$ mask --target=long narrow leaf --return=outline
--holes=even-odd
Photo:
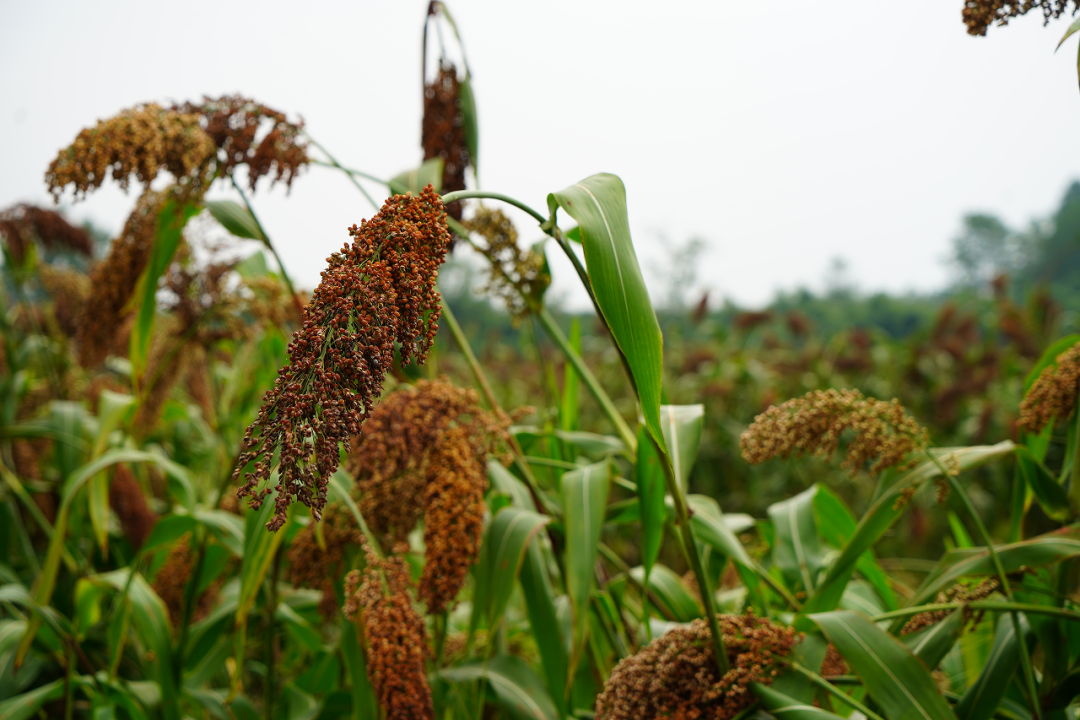
[[[962,696],[955,709],[959,720],[989,720],[1003,699],[1013,676],[1020,664],[1020,647],[1014,623],[1005,617],[998,620],[991,654],[975,682]],[[1021,614],[1021,627],[1025,635],[1030,631],[1030,626]]]
[[[499,700],[500,707],[514,720],[558,720],[559,716],[554,702],[545,689],[541,680],[522,659],[511,656],[497,656],[485,662],[476,662],[445,670],[440,673],[443,678],[454,683],[471,682],[484,678],[490,684]]]
[[[834,645],[847,663],[865,684],[870,694],[890,720],[956,720],[954,713],[937,689],[929,670],[905,645],[862,616],[849,611],[835,611],[810,616]]]
[[[595,581],[595,566],[609,488],[610,466],[608,462],[600,462],[562,475],[562,494],[564,506],[564,522],[566,541],[566,582],[573,618],[573,652],[571,656],[571,667],[576,667],[576,661],[584,648],[589,604]]]
[[[773,562],[780,568],[789,587],[802,589],[809,594],[815,589],[818,575],[823,566],[823,562],[814,512],[814,499],[818,488],[813,487],[789,499],[770,506],[768,512],[775,530],[775,539],[772,550]]]

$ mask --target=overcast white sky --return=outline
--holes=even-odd
[[[636,2],[448,0],[465,39],[479,106],[481,179],[485,188],[513,195],[543,210],[546,194],[601,170],[619,174],[627,185],[632,232],[649,281],[658,280],[666,247],[700,235],[710,244],[699,265],[699,285],[743,304],[765,304],[779,288],[820,287],[832,258],[842,255],[861,290],[935,290],[948,279],[943,262],[965,211],[994,211],[1016,226],[1052,211],[1080,166],[1080,95],[1077,90],[1074,38],[1056,55],[1052,54],[1065,20],[1044,28],[1038,11],[982,38],[968,37],[960,20],[961,0],[733,2]],[[0,0],[0,208],[17,201],[48,202],[41,177],[50,160],[84,127],[139,102],[179,100],[239,92],[306,120],[309,131],[346,164],[386,177],[418,164],[421,102],[419,49],[426,0],[327,2],[32,2]],[[254,204],[298,283],[313,287],[327,255],[348,240],[345,229],[373,212],[342,175],[312,167],[287,197],[281,189],[259,191]],[[110,187],[71,208],[74,216],[117,230],[135,199]],[[574,300],[573,279],[560,262],[556,289]],[[533,235],[520,215],[524,240]]]

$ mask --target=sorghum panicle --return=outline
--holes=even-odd
[[[427,640],[424,620],[414,607],[410,589],[411,584],[408,565],[401,555],[380,560],[366,547],[368,564],[357,589],[358,573],[353,570],[346,579],[346,615],[353,619],[359,610],[368,647],[367,658],[367,673],[387,720],[433,720],[434,714],[430,687],[427,681]]]
[[[53,299],[53,313],[59,329],[68,337],[74,337],[78,331],[78,320],[83,308],[91,295],[91,282],[87,275],[74,269],[50,264],[42,264],[39,270],[39,277],[42,287]]]
[[[794,630],[777,625],[768,619],[746,616],[718,615],[731,669],[724,676],[719,675],[707,622],[702,617],[687,625],[674,628],[650,643],[634,655],[623,659],[613,670],[596,704],[596,720],[638,720],[644,718],[703,718],[707,720],[728,720],[756,701],[749,684],[756,682],[770,684],[781,668],[781,661],[774,656],[787,656],[799,639]]]
[[[461,109],[460,88],[456,69],[451,63],[441,67],[435,80],[424,87],[424,110],[422,122],[422,143],[425,161],[436,158],[443,158],[444,166],[441,191],[445,193],[466,189],[465,174],[471,160],[466,140],[464,116]],[[462,220],[462,201],[454,201],[447,206],[447,213],[456,220]]]
[[[1076,406],[1080,389],[1080,342],[1057,356],[1054,363],[1042,371],[1025,396],[1021,404],[1019,425],[1029,432],[1038,433],[1048,424],[1056,420],[1069,418]]]
[[[238,480],[246,465],[254,464],[238,494],[249,497],[253,508],[258,508],[272,489],[264,487],[276,462],[279,475],[275,513],[267,528],[277,531],[285,522],[289,505],[295,500],[302,502],[319,518],[326,501],[327,482],[339,464],[339,446],[358,434],[382,391],[384,376],[392,365],[396,342],[403,364],[423,363],[434,341],[440,310],[440,297],[435,287],[439,264],[443,263],[449,239],[442,202],[430,185],[418,196],[392,196],[374,218],[350,229],[353,243],[327,259],[329,264],[304,311],[303,325],[289,345],[289,364],[282,368],[258,415],[245,436],[245,448],[233,478]]]
[[[4,240],[11,258],[17,263],[21,263],[30,242],[38,241],[45,249],[66,248],[87,256],[91,255],[93,250],[92,241],[88,232],[84,229],[71,225],[57,212],[26,204],[18,204],[0,212],[0,235]]]
[[[362,535],[353,517],[338,506],[331,505],[327,510],[321,526],[326,549],[321,548],[316,537],[316,527],[313,522],[298,533],[291,543],[286,557],[289,564],[286,577],[294,586],[318,589],[324,593],[319,607],[325,618],[335,615],[338,609],[333,583],[341,577],[345,562],[345,554],[348,546],[362,546]]]
[[[281,180],[289,189],[293,180],[308,162],[307,146],[302,137],[303,121],[292,123],[287,120],[285,114],[239,95],[228,95],[215,99],[206,96],[200,104],[190,102],[174,106],[171,110],[186,114],[196,114],[200,119],[200,125],[219,150],[217,168],[217,175],[232,176],[237,165],[247,164],[250,189],[254,191],[257,182],[261,177],[273,174],[271,186]],[[269,130],[256,145],[257,133],[269,123]]]
[[[544,293],[552,279],[546,268],[543,255],[531,249],[524,251],[518,246],[518,233],[509,218],[500,210],[481,207],[477,208],[470,219],[463,222],[465,227],[486,240],[486,247],[477,248],[489,261],[490,273],[487,283],[481,290],[501,299],[505,302],[515,325],[532,310],[531,305],[539,305]]]
[[[109,175],[126,191],[130,185],[132,174],[146,189],[162,170],[170,172],[176,180],[175,191],[200,193],[205,190],[209,168],[216,155],[215,144],[200,126],[198,114],[166,110],[152,103],[131,108],[81,131],[72,145],[61,151],[46,173],[46,183],[57,202],[67,185],[74,185],[76,200],[103,185]]]
[[[424,514],[426,559],[420,582],[420,597],[426,602],[429,613],[440,613],[451,605],[462,586],[469,567],[478,560],[484,508],[483,495],[487,486],[485,459],[510,422],[481,410],[476,391],[457,387],[445,380],[418,382],[414,387],[393,392],[374,409],[361,437],[354,444],[347,468],[356,478],[361,495],[361,509],[371,529],[391,542],[404,540]]]
[[[149,535],[157,521],[157,516],[149,507],[141,486],[126,464],[117,464],[114,469],[112,481],[109,488],[109,505],[116,514],[123,530],[133,549],[137,551]]]
[[[754,423],[741,435],[740,442],[743,458],[753,464],[777,457],[784,458],[805,453],[829,458],[836,450],[844,431],[851,431],[853,437],[847,449],[847,455],[842,465],[854,474],[876,458],[869,470],[874,474],[888,467],[910,468],[915,462],[911,454],[926,447],[929,441],[927,432],[907,414],[897,400],[889,402],[866,398],[857,390],[829,390],[815,391],[772,407],[756,417]]]
[[[1010,19],[1024,14],[1038,7],[1042,10],[1045,25],[1050,19],[1059,17],[1067,11],[1071,0],[966,0],[961,15],[970,35],[984,36],[989,26],[995,23],[1000,26],[1005,26]],[[1080,7],[1080,2],[1072,0],[1074,14]]]
[[[157,228],[159,212],[165,203],[165,194],[146,190],[127,219],[121,235],[112,242],[108,256],[93,267],[90,273],[90,283],[94,291],[88,298],[77,321],[78,329],[76,334],[79,362],[84,368],[99,365],[113,349],[118,328],[123,324],[125,308],[150,257]]]

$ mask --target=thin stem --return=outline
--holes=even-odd
[[[985,545],[1001,585],[1001,590],[1011,604],[1015,601],[1003,564],[994,547],[992,539],[966,491],[956,478],[928,448],[925,454],[935,464],[939,471],[946,479],[965,507]],[[1038,701],[1038,693],[1029,652],[1018,614],[1014,609],[1010,614],[1018,640],[1022,666],[1030,707],[1036,720],[1042,716]]]
[[[617,433],[630,453],[636,453],[636,438],[629,426],[615,407],[614,403],[580,355],[574,350],[569,341],[546,308],[541,308],[538,314],[541,325],[571,363],[581,379],[597,401],[602,411],[615,427]]]
[[[329,162],[316,159],[309,159],[309,163],[324,167],[338,169],[347,174],[353,176],[357,176],[380,184],[389,187],[390,185],[389,181],[363,171],[351,168],[347,168],[333,162]],[[362,186],[359,187],[363,190]]]
[[[283,279],[290,293],[299,316],[302,320],[304,307],[286,270],[285,265],[258,218],[246,195],[234,177],[230,176],[233,187],[238,192],[261,235],[265,246],[269,249],[279,267]]]
[[[832,685],[819,675],[803,667],[796,662],[788,660],[787,664],[789,668],[805,677],[813,684],[836,698],[845,704],[862,713],[871,720],[885,720],[861,703]]]
[[[698,584],[702,601],[711,632],[714,651],[721,676],[726,674],[730,668],[716,612],[715,601],[690,524],[689,512],[685,497],[673,471],[670,459],[665,451],[649,433],[649,439],[660,459],[668,490],[673,500],[676,516],[686,553]]]
[[[492,410],[498,414],[503,414],[481,366],[448,303],[442,299],[442,313],[453,336],[464,356],[485,399]],[[521,471],[537,506],[546,514],[551,515],[555,514],[554,508],[550,506],[540,491],[539,485],[517,439],[511,434],[507,432],[507,438],[515,463]]]
[[[471,199],[487,199],[498,200],[514,206],[530,215],[540,223],[546,223],[549,219],[529,206],[522,202],[504,194],[486,191],[474,190],[462,190],[447,193],[442,195],[442,200],[445,205],[458,200]]]
[[[601,541],[597,546],[602,555],[627,577],[628,581],[640,591],[644,597],[651,599],[653,604],[669,622],[676,622],[677,618],[671,614],[670,609],[660,601],[659,597],[652,588],[639,581],[631,575],[629,566],[614,550]]]
[[[337,161],[324,147],[305,132],[305,135],[311,143],[327,156],[331,163],[326,163],[316,160],[311,160],[312,163],[336,168],[345,172],[354,185],[369,202],[377,212],[380,207],[378,204],[367,191],[353,176],[357,175],[389,186],[387,182],[370,175],[354,170],[347,169],[340,165]]]

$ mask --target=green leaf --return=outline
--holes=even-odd
[[[492,486],[497,492],[507,495],[511,500],[514,506],[523,509],[535,509],[535,505],[527,486],[498,461],[494,459],[489,459],[487,464],[488,470],[488,476]]]
[[[199,510],[194,513],[193,518],[205,526],[217,540],[235,556],[239,557],[243,556],[245,541],[245,527],[243,519],[231,513],[215,509],[209,510]]]
[[[267,244],[267,239],[261,230],[257,221],[246,207],[232,200],[220,200],[218,201],[206,201],[205,205],[212,215],[228,232],[237,237],[257,240]]]
[[[379,717],[379,710],[375,693],[367,674],[365,655],[360,643],[360,638],[362,634],[361,622],[358,617],[356,622],[342,624],[342,631],[341,648],[352,685],[354,718],[374,718]]]
[[[433,186],[436,193],[441,192],[444,167],[444,160],[440,158],[434,158],[425,162],[418,168],[400,173],[389,181],[389,188],[393,194],[403,194],[410,193],[417,196],[429,184]]]
[[[598,305],[618,347],[628,363],[639,399],[646,426],[662,451],[667,452],[660,420],[662,369],[662,336],[636,256],[630,234],[624,185],[617,176],[601,172],[561,191],[549,195],[548,204],[553,218],[558,206],[579,222],[589,279]]]
[[[952,648],[962,633],[965,624],[964,613],[960,611],[954,611],[942,620],[929,627],[916,632],[904,635],[900,638],[903,643],[932,670],[936,668]]]
[[[847,544],[857,527],[858,520],[839,496],[826,486],[819,485],[814,500],[814,506],[818,530],[825,542],[839,550]],[[856,560],[856,569],[874,588],[888,610],[896,610],[899,606],[888,576],[881,567],[872,549],[868,549]]]
[[[1054,563],[1064,559],[1080,555],[1080,524],[1075,524],[1038,537],[1012,544],[995,547],[996,553],[1006,573],[1018,572],[1023,567],[1033,568]],[[939,562],[937,568],[926,577],[909,604],[915,606],[930,602],[938,592],[965,576],[996,575],[994,565],[985,548],[951,550]]]
[[[661,427],[672,464],[673,471],[684,494],[687,492],[690,474],[698,453],[704,418],[704,405],[662,405],[660,409]]]
[[[489,659],[486,663],[479,661],[444,670],[439,674],[451,683],[464,683],[484,679],[488,682],[498,698],[501,709],[513,720],[559,720],[559,715],[554,702],[536,673],[520,658],[500,655]]]
[[[62,480],[66,480],[81,464],[88,448],[82,439],[83,433],[83,425],[87,413],[80,403],[66,401],[53,401],[50,405],[50,413],[47,423],[52,435],[56,442],[55,459]]]
[[[905,645],[862,616],[850,611],[834,611],[810,616],[842,655],[850,668],[860,677],[870,694],[890,720],[955,720],[955,716],[948,704],[938,691],[929,670]]]
[[[246,517],[245,536],[240,592],[236,617],[237,626],[244,624],[256,598],[259,589],[273,560],[275,553],[286,535],[287,525],[276,532],[269,532],[265,527],[274,511],[276,491],[264,499],[262,507],[257,513],[248,513]],[[293,519],[291,510],[287,524]]]
[[[809,594],[815,589],[817,577],[823,566],[823,561],[814,512],[814,500],[817,489],[816,485],[790,499],[774,504],[768,508],[768,513],[773,522],[775,533],[775,539],[772,549],[773,561],[781,570],[789,588],[801,588]]]
[[[595,566],[609,488],[610,466],[606,461],[565,473],[561,479],[564,510],[566,580],[567,592],[570,598],[573,622],[571,666],[575,667],[585,644],[588,610],[595,579]]]
[[[1072,510],[1067,493],[1055,478],[1027,447],[1020,445],[1016,450],[1017,466],[1022,476],[1041,506],[1048,516],[1059,522],[1066,522],[1072,514]]]
[[[512,593],[528,546],[535,535],[549,522],[549,518],[530,510],[507,506],[498,512],[486,529],[481,549],[481,555],[476,572],[476,587],[473,600],[473,610],[470,630],[475,631],[482,616],[486,620],[488,629],[494,628],[500,620]]]
[[[141,296],[137,316],[131,330],[130,354],[134,375],[140,378],[146,369],[147,354],[157,307],[156,300],[159,279],[169,266],[181,241],[183,229],[190,218],[197,214],[200,208],[189,202],[178,208],[175,200],[168,200],[158,213],[156,234],[148,263],[139,280]]]
[[[914,469],[884,491],[872,505],[861,519],[850,539],[828,569],[825,577],[803,608],[803,615],[833,609],[837,606],[859,558],[872,547],[903,513],[906,506],[902,499],[905,489],[911,487],[920,488],[941,473],[934,462],[927,461]],[[962,471],[1004,457],[1017,447],[1010,441],[1004,441],[992,446],[977,446],[961,448],[943,448],[932,451],[940,457],[952,455],[959,464]],[[801,630],[806,628],[800,623],[796,624]]]
[[[1076,19],[1070,26],[1059,42],[1055,49],[1059,49],[1062,44],[1070,37],[1075,33],[1080,30],[1080,19]]]
[[[559,711],[559,717],[566,716],[565,690],[568,684],[568,658],[566,648],[567,635],[559,621],[555,603],[555,594],[545,569],[544,556],[537,541],[529,545],[520,573],[520,579],[533,637],[537,644],[549,690]]]
[[[750,686],[753,692],[761,702],[763,707],[778,720],[843,720],[839,716],[799,700],[794,699],[760,683],[754,683]]]
[[[314,720],[319,714],[321,703],[313,696],[297,687],[295,683],[290,682],[285,685],[284,694],[286,711],[285,720]]]
[[[653,568],[650,574],[648,586],[653,593],[664,605],[667,611],[663,614],[676,622],[686,623],[703,616],[702,609],[680,577],[668,567],[658,563]],[[639,566],[630,570],[630,575],[639,583],[643,585],[645,581],[644,568]]]
[[[991,653],[975,683],[965,692],[954,709],[959,720],[989,720],[1004,698],[1010,682],[1020,663],[1020,649],[1014,623],[1003,616],[998,621]],[[1021,613],[1021,626],[1025,635],[1029,635],[1030,629],[1026,619]]]
[[[637,443],[637,460],[635,464],[635,479],[637,490],[642,537],[641,542],[642,560],[645,578],[649,577],[652,567],[658,558],[663,538],[665,520],[667,512],[665,504],[665,480],[660,458],[653,444],[647,439],[647,428],[639,425]]]
[[[44,704],[63,697],[65,690],[65,680],[57,680],[48,684],[4,701],[0,703],[0,716],[6,720],[27,720],[35,716]]]

